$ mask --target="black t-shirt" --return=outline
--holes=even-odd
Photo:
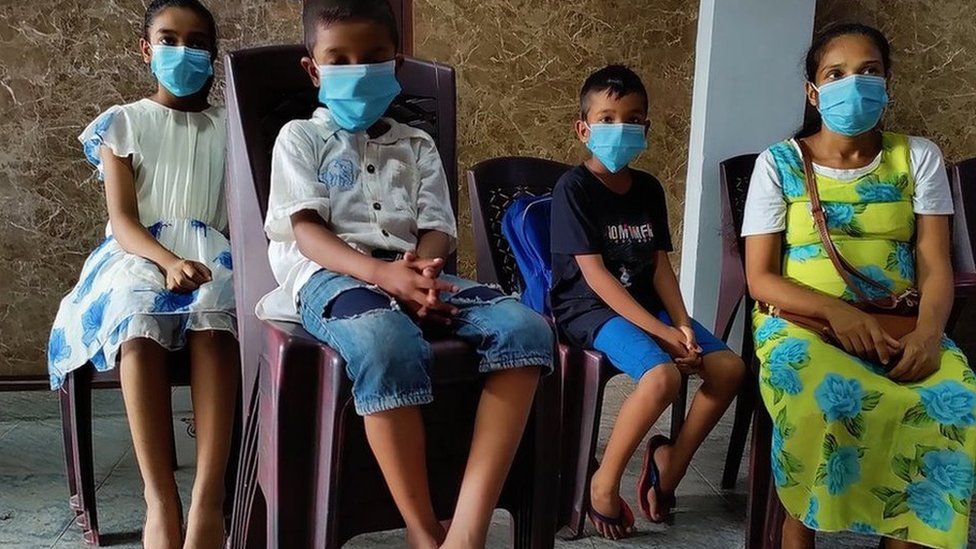
[[[661,304],[653,286],[653,275],[657,251],[672,251],[665,196],[661,185],[651,174],[631,169],[632,186],[624,195],[613,192],[581,164],[561,177],[553,193],[551,233],[553,279],[551,306],[561,331],[574,344],[590,347],[599,328],[616,314],[587,284],[576,260],[577,255],[600,254],[608,271],[619,279],[632,296],[652,314],[661,310]]]

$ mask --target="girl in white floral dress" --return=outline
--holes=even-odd
[[[147,510],[144,540],[145,547],[179,548],[183,542],[181,505],[170,461],[172,422],[166,355],[186,346],[191,368],[191,387],[197,437],[197,472],[186,534],[186,547],[220,547],[223,542],[224,476],[229,450],[239,369],[230,250],[223,193],[226,132],[224,109],[208,105],[216,46],[216,26],[212,14],[197,0],[154,0],[147,10],[140,51],[158,81],[154,95],[130,104],[111,107],[87,127],[80,137],[86,155],[104,181],[109,217],[105,240],[89,255],[77,284],[62,302],[50,337],[48,359],[52,388],[59,389],[67,374],[90,363],[100,372],[119,366],[124,398],[136,455],[145,485]]]

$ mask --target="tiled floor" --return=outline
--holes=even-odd
[[[0,547],[82,547],[79,529],[73,525],[64,476],[59,412],[55,393],[0,393]],[[731,418],[730,412],[697,454],[691,470],[678,490],[679,506],[676,524],[671,527],[652,525],[638,517],[639,535],[621,542],[609,542],[591,535],[575,541],[557,540],[557,547],[564,549],[610,547],[732,548],[742,547],[745,506],[745,466],[741,469],[738,490],[726,493],[719,488]],[[95,392],[93,407],[95,413],[94,426],[95,466],[100,527],[103,544],[118,547],[138,547],[143,515],[141,484],[118,391],[104,390]],[[181,465],[176,477],[186,503],[193,476],[193,441],[186,433],[183,420],[191,416],[187,390],[174,391],[174,420],[178,432],[177,449]],[[608,386],[601,442],[605,441],[617,409],[632,385],[620,376]],[[390,548],[403,546],[401,532],[391,532],[362,536],[348,545],[357,548]],[[876,547],[876,541],[855,536],[823,537],[821,547]],[[498,512],[490,536],[489,547],[508,546],[507,516]],[[633,488],[640,464],[638,455],[632,460],[624,482],[626,499],[636,509]],[[656,431],[667,432],[667,417],[654,427]]]

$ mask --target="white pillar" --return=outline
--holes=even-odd
[[[680,281],[683,295],[691,313],[706,326],[713,325],[718,290],[721,238],[719,162],[732,156],[759,151],[792,134],[801,123],[804,107],[803,58],[811,42],[816,1],[808,0],[701,0],[698,25]]]

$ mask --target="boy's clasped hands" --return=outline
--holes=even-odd
[[[458,310],[440,299],[440,292],[456,293],[460,288],[439,278],[445,264],[444,258],[421,259],[414,250],[405,253],[402,259],[384,263],[377,267],[373,280],[379,287],[388,293],[419,323],[429,323],[437,325],[450,325]]]

